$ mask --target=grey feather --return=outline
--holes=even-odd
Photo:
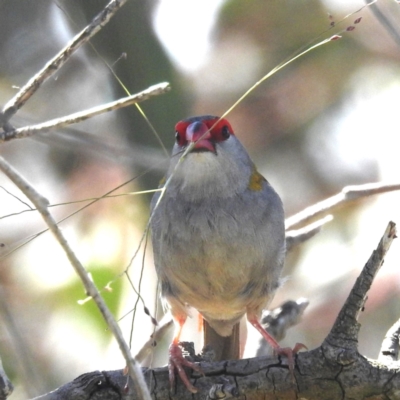
[[[216,144],[216,152],[195,152],[187,154],[176,170],[157,208],[153,210],[161,193],[154,195],[151,207],[154,212],[151,223],[153,248],[156,268],[162,286],[162,295],[167,301],[175,318],[186,317],[190,307],[197,309],[220,336],[230,336],[234,325],[247,313],[260,317],[262,310],[267,307],[279,285],[285,250],[284,213],[280,197],[266,180],[260,178],[255,188],[252,182],[253,177],[261,178],[244,148],[235,135],[231,135],[227,140]],[[179,160],[180,147],[175,145],[167,175],[168,179]]]

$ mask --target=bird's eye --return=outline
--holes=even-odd
[[[178,146],[182,147],[186,145],[186,137],[184,132],[183,134],[181,130],[176,130],[175,135],[175,141]]]
[[[221,134],[223,139],[225,140],[229,138],[231,134],[229,130],[229,127],[226,125],[224,125],[221,130]]]

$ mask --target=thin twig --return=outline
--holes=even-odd
[[[378,359],[378,361],[382,362],[386,364],[389,362],[398,360],[400,341],[400,320],[398,320],[387,332],[383,341],[382,344]]]
[[[313,205],[285,220],[286,230],[291,229],[298,225],[306,223],[316,218],[318,218],[328,213],[330,213],[337,208],[347,203],[362,199],[374,195],[394,191],[400,190],[400,184],[369,183],[369,184],[354,186],[347,186],[339,193],[331,197]]]
[[[107,192],[101,196],[93,199],[87,204],[79,208],[73,212],[64,217],[57,222],[57,224],[60,224],[66,220],[70,218],[99,201],[121,188],[139,178],[145,175],[151,169],[148,169],[138,174],[132,178],[115,187]],[[38,237],[48,231],[48,229],[45,229],[31,236],[27,239],[23,241],[23,243],[15,247],[6,253],[1,255],[0,256],[0,260],[7,257],[20,248]],[[52,207],[49,204],[48,207]]]
[[[89,277],[85,269],[71,249],[53,217],[48,210],[48,200],[35,191],[33,187],[10,165],[0,156],[0,169],[25,195],[35,206],[48,226],[50,231],[52,232],[63,249],[73,267],[80,278],[88,294],[93,298],[103,317],[117,341],[128,366],[129,374],[133,381],[135,389],[140,399],[150,400],[151,398],[139,366],[132,356],[129,348],[123,337],[122,333],[118,325],[92,281]]]
[[[5,105],[0,116],[0,121],[3,125],[8,123],[9,119],[15,114],[36,91],[46,79],[52,76],[70,57],[78,48],[84,44],[98,32],[103,27],[104,27],[116,12],[127,0],[111,0],[108,4],[92,21],[91,23],[72,39],[57,55],[47,62],[45,66],[27,82],[13,98],[9,101]]]
[[[44,123],[38,124],[0,133],[0,142],[8,141],[8,140],[28,137],[40,132],[46,132],[62,128],[72,124],[78,123],[103,113],[111,111],[137,103],[146,100],[151,97],[164,93],[170,89],[169,83],[163,82],[152,86],[141,92],[109,103],[71,114],[67,116],[51,120]]]
[[[314,236],[319,233],[323,225],[333,220],[333,216],[329,215],[319,220],[300,229],[287,231],[286,234],[286,251],[288,252],[292,250],[296,246],[303,243]]]
[[[398,46],[400,46],[400,34],[396,27],[397,24],[395,25],[391,22],[387,16],[381,11],[377,4],[372,4],[377,2],[369,0],[364,1],[368,4],[366,5],[371,5],[371,10],[377,19],[384,28],[389,34]]]
[[[165,322],[161,323],[161,324],[154,332],[151,336],[149,340],[145,343],[136,355],[135,360],[140,363],[141,363],[150,355],[154,348],[157,344],[173,326],[173,322],[172,318],[168,318]]]

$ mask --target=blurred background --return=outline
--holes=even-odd
[[[379,0],[372,6],[358,11],[367,3],[360,0],[190,0],[128,1],[107,26],[73,56],[61,70],[57,71],[10,121],[16,127],[38,123],[123,97],[127,95],[112,74],[110,67],[132,94],[164,80],[171,83],[171,92],[140,104],[169,152],[174,140],[174,125],[179,119],[195,114],[222,114],[257,80],[295,53],[337,33],[342,36],[295,61],[258,87],[230,113],[229,120],[259,168],[282,196],[287,217],[340,191],[344,186],[373,182],[398,182],[400,169],[399,144],[400,52],[400,6],[395,0]],[[142,303],[159,319],[162,315],[161,306],[157,307],[156,282],[150,245],[144,255],[143,233],[146,226],[151,195],[129,195],[102,200],[80,211],[86,203],[66,203],[98,197],[130,180],[115,193],[126,193],[156,188],[169,159],[139,111],[133,106],[54,132],[0,145],[0,154],[19,170],[52,205],[62,204],[51,209],[58,221],[72,215],[60,225],[70,244],[100,289],[113,279],[112,290],[102,292],[136,354],[154,329]],[[87,296],[57,243],[34,211],[19,213],[28,209],[24,196],[4,176],[0,176],[0,243],[0,353],[6,371],[16,387],[12,399],[23,399],[47,392],[85,372],[123,368],[123,358],[93,303],[77,304]],[[380,239],[389,220],[400,222],[400,193],[389,193],[343,207],[319,235],[289,253],[284,272],[288,279],[275,298],[271,308],[288,299],[309,298],[310,304],[301,323],[290,330],[282,345],[291,346],[300,341],[312,349],[322,343],[360,271]],[[1,0],[0,5],[0,99],[3,104],[106,5],[106,1]],[[399,244],[395,242],[370,292],[361,320],[360,353],[376,358],[383,338],[389,327],[399,318]],[[158,345],[151,366],[165,365],[169,337]],[[193,341],[198,335],[195,317],[182,338]],[[250,330],[246,355],[251,356],[259,336]],[[143,298],[132,313],[138,298],[123,272],[129,267],[130,277]],[[361,16],[362,20],[352,32],[342,32]]]

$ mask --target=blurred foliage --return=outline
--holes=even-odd
[[[281,62],[315,43],[338,33],[343,38],[327,44],[298,59],[256,89],[228,116],[238,137],[246,145],[260,170],[281,194],[288,215],[333,194],[346,185],[382,180],[398,179],[396,100],[400,94],[400,50],[384,21],[377,19],[370,6],[337,24],[344,16],[361,8],[365,1],[342,2],[315,0],[228,0],[220,4],[207,55],[193,71],[171,63],[165,48],[185,46],[202,32],[202,17],[174,0],[169,0],[170,13],[163,18],[171,29],[179,29],[182,42],[170,43],[155,34],[153,20],[160,2],[130,0],[92,41],[97,53],[89,45],[83,48],[35,94],[11,122],[18,127],[88,108],[126,95],[104,62],[111,66],[131,94],[163,80],[172,83],[172,92],[140,104],[169,150],[174,139],[173,128],[177,120],[192,114],[222,114],[256,81]],[[4,306],[0,320],[0,352],[5,367],[17,388],[13,399],[26,398],[47,391],[90,369],[110,369],[124,366],[118,350],[92,302],[79,307],[76,301],[85,297],[81,286],[54,240],[46,234],[1,260],[0,273],[1,302]],[[52,204],[99,196],[136,176],[140,176],[117,193],[155,188],[163,170],[165,158],[156,138],[134,106],[94,119],[62,131],[1,145],[0,153],[29,179]],[[328,331],[359,270],[378,241],[388,220],[398,217],[399,196],[395,193],[343,208],[318,237],[289,254],[286,265],[287,282],[278,293],[274,305],[287,298],[309,297],[311,304],[303,322],[291,331],[286,343],[304,342],[310,349],[318,345]],[[1,0],[0,4],[0,101],[5,104],[16,91],[11,85],[21,86],[108,2],[104,1]],[[142,237],[150,197],[133,196],[102,200],[60,225],[100,289],[127,267]],[[400,281],[395,269],[396,255],[388,259],[373,288],[362,319],[361,351],[374,358],[385,331],[396,318]],[[33,212],[0,220],[0,241],[6,245],[5,254],[44,227],[39,217]],[[143,262],[145,274],[141,292],[147,307],[155,314],[155,281],[151,254],[140,251],[131,268],[133,282],[137,286]],[[125,278],[116,281],[111,292],[103,292],[106,302],[118,319],[132,308],[137,298]],[[140,304],[135,323],[132,352],[137,351],[153,329]],[[399,5],[393,0],[379,0],[376,6],[396,28],[400,17]],[[1,191],[2,216],[20,210],[23,205]],[[77,210],[81,204],[52,208],[58,220]],[[166,346],[161,345],[152,365],[164,363]],[[0,185],[23,198],[7,180],[0,176]],[[130,315],[120,322],[128,339],[131,324]],[[362,21],[353,32],[342,32],[360,16]],[[187,339],[193,340],[196,335],[189,331]]]
[[[57,304],[58,312],[64,312],[60,308],[64,307],[71,308],[72,305],[74,314],[80,315],[80,318],[85,319],[87,323],[93,331],[98,332],[98,336],[95,340],[102,340],[102,345],[106,345],[107,341],[111,339],[111,334],[100,313],[94,302],[90,300],[80,306],[78,302],[86,299],[85,294],[83,290],[82,283],[77,277],[69,283],[63,286],[62,290],[56,290],[47,294],[50,303]],[[112,290],[104,290],[107,284],[115,279],[115,273],[119,266],[112,265],[89,265],[86,266],[87,271],[91,274],[97,287],[101,289],[101,293],[107,306],[114,315],[117,315],[123,294],[123,284],[121,278],[112,283]]]
[[[173,137],[166,128],[173,126],[175,122],[187,114],[189,110],[187,105],[182,96],[182,89],[179,77],[167,57],[152,28],[151,16],[154,5],[154,1],[147,1],[133,0],[126,3],[121,11],[109,23],[106,30],[102,30],[99,34],[95,36],[92,42],[100,51],[102,56],[111,64],[120,58],[122,53],[127,53],[127,61],[121,60],[115,64],[115,71],[118,77],[132,94],[153,84],[165,81],[170,82],[173,90],[165,96],[152,99],[141,106],[157,131],[161,133],[168,149],[173,142]],[[124,119],[125,126],[129,127],[126,133],[129,142],[157,146],[157,142],[148,127],[145,121],[135,108],[134,107],[118,111],[118,117]],[[88,20],[99,11],[99,2],[95,0],[82,2],[83,10]],[[122,97],[126,95],[117,81],[113,82],[115,96]],[[70,2],[66,1],[65,5],[71,6]]]

